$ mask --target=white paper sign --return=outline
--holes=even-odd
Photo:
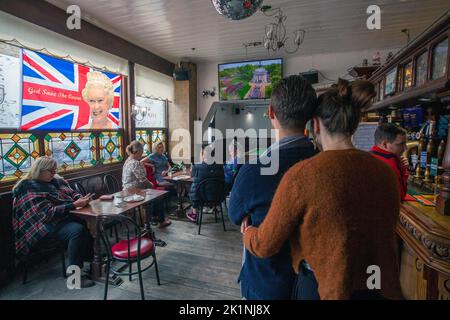
[[[166,127],[165,118],[166,120],[165,107],[165,101],[147,98],[136,96],[135,100],[135,104],[140,110],[145,109],[147,113],[143,119],[141,114],[137,114],[135,124],[136,128],[162,128]]]
[[[21,87],[22,80],[21,79],[21,49],[17,47],[0,42],[0,128],[18,128],[20,125]]]

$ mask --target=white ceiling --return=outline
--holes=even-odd
[[[194,62],[217,61],[230,61],[268,57],[268,53],[263,47],[249,48],[247,56],[243,43],[261,41],[264,33],[264,26],[273,20],[259,12],[248,18],[240,21],[232,21],[218,14],[209,0],[46,0],[64,9],[70,4],[80,5],[82,18],[157,54],[173,62],[186,58]],[[288,17],[286,22],[288,31],[298,28],[306,29],[305,41],[296,55],[308,55],[322,53],[341,52],[371,49],[384,49],[404,46],[407,37],[400,30],[409,28],[412,40],[438,17],[450,8],[449,0],[265,0],[264,4],[282,8]],[[369,16],[366,12],[367,7],[374,4],[381,7],[381,30],[367,30],[366,21]],[[271,56],[289,56],[277,53]]]

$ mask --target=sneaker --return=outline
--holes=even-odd
[[[186,216],[190,221],[195,222],[196,222],[197,218],[197,215],[191,211],[192,212],[187,213]]]
[[[85,275],[84,274],[81,278],[81,288],[87,288],[91,287],[95,285],[95,282],[93,281]]]
[[[171,224],[171,220],[167,219],[166,219],[160,223],[159,228],[163,228],[169,226]]]

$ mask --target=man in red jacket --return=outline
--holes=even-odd
[[[405,199],[407,193],[408,167],[408,160],[401,155],[407,150],[406,143],[407,139],[406,132],[403,128],[399,127],[392,123],[387,123],[379,126],[375,132],[375,144],[370,151],[375,156],[390,166],[394,171],[398,179],[400,190],[401,200]]]

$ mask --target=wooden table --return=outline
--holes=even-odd
[[[134,188],[115,193],[114,195],[120,195],[123,197],[129,196],[135,194],[139,194],[145,197],[144,200],[136,202],[122,202],[120,206],[116,206],[113,200],[99,200],[99,199],[91,201],[89,205],[83,208],[79,208],[70,211],[70,212],[86,221],[91,234],[94,238],[94,259],[91,265],[91,269],[93,280],[98,281],[104,281],[102,269],[104,264],[101,254],[101,240],[97,235],[99,234],[98,217],[102,215],[128,214],[134,212],[135,209],[140,207],[145,204],[151,203],[157,200],[160,200],[168,195],[169,191],[150,189],[141,189]],[[151,229],[150,219],[150,215],[146,213],[145,220],[145,232],[154,239],[154,235]]]
[[[191,206],[190,204],[186,205],[183,204],[183,191],[192,184],[193,180],[191,176],[191,171],[186,171],[188,172],[179,172],[175,173],[171,176],[166,176],[165,175],[164,180],[171,183],[175,185],[177,194],[178,202],[177,215],[180,217],[184,217],[185,213],[185,210]],[[183,176],[189,176],[189,178],[183,178]]]

